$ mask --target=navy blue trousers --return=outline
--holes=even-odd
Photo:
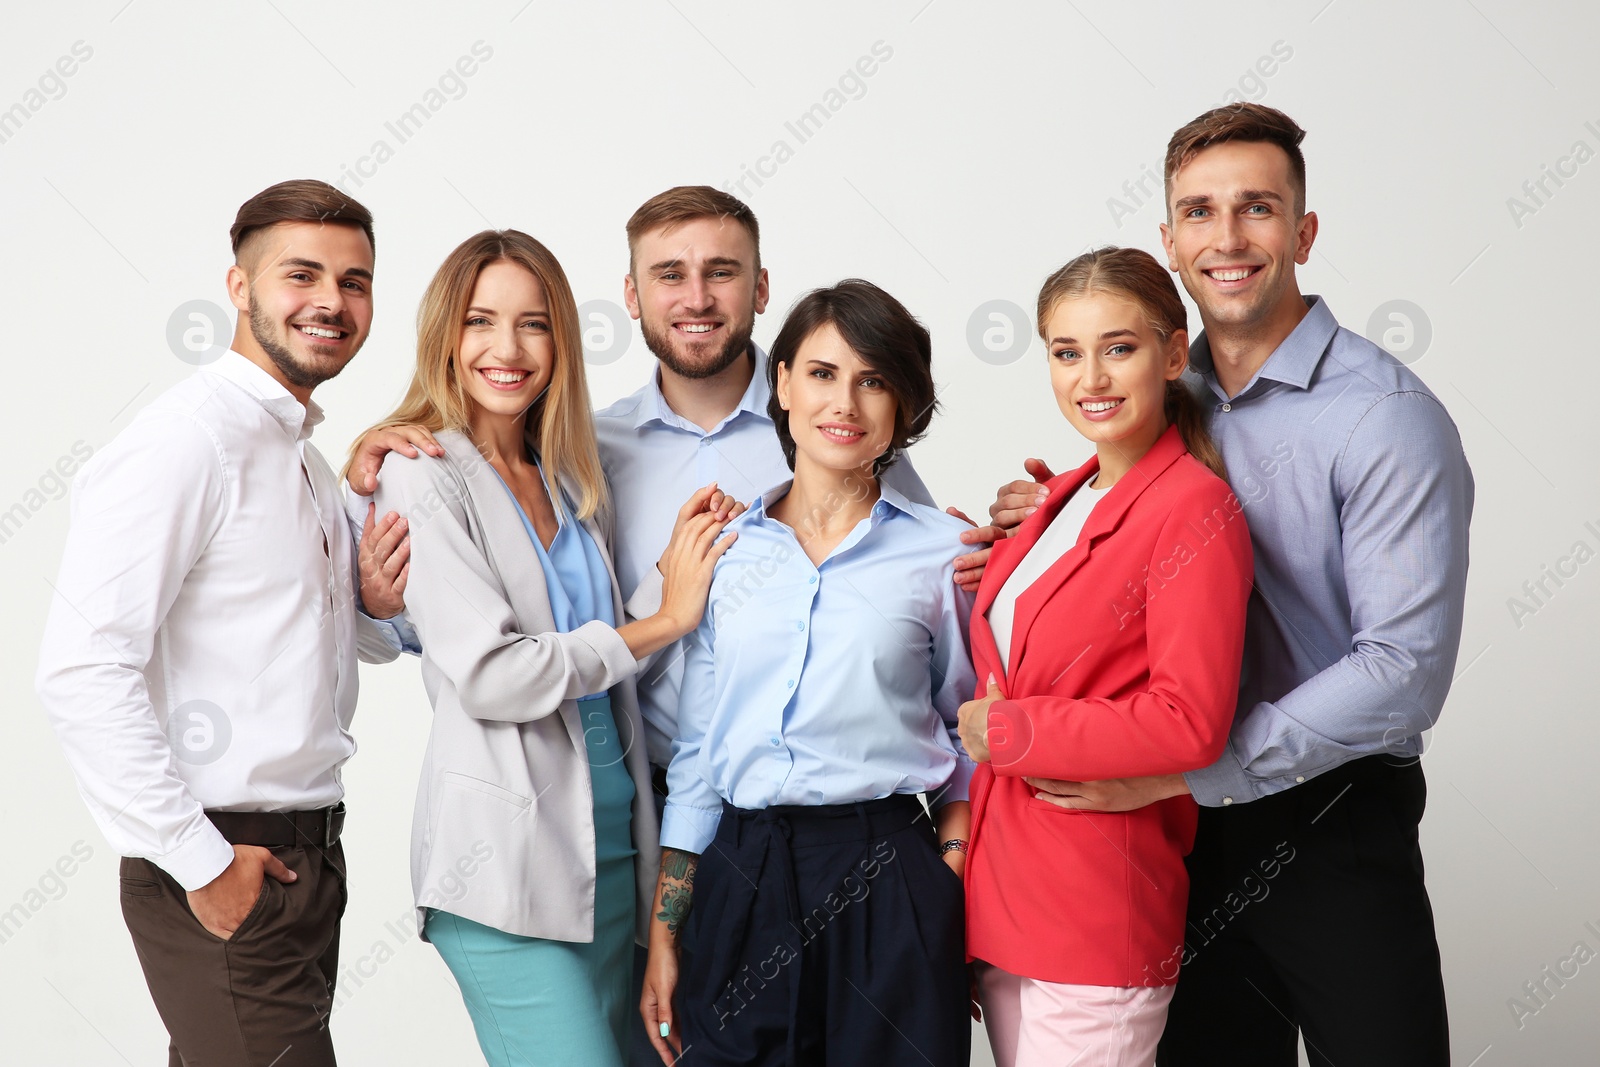
[[[961,881],[938,856],[934,828],[916,797],[902,795],[857,804],[744,810],[726,806],[715,840],[698,861],[692,909],[683,936],[679,992],[685,1067],[870,1064],[874,1067],[967,1067],[970,1055],[969,989],[964,958],[964,905]]]

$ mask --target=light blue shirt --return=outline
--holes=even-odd
[[[752,343],[754,374],[737,407],[709,432],[675,413],[661,394],[658,369],[638,391],[595,413],[595,426],[602,463],[612,494],[616,519],[611,550],[624,601],[640,615],[653,613],[652,593],[659,593],[660,575],[655,566],[669,542],[678,510],[696,490],[716,480],[721,489],[747,504],[792,477],[768,414],[767,354]],[[664,768],[670,760],[683,667],[681,641],[659,652],[638,678],[638,694],[650,763]],[[911,501],[932,506],[933,500],[904,453],[882,480]],[[646,595],[636,601],[642,586]]]
[[[1413,372],[1368,340],[1340,327],[1324,301],[1308,296],[1308,313],[1237,396],[1229,398],[1217,382],[1208,341],[1203,333],[1190,348],[1190,366],[1201,375],[1199,395],[1210,410],[1210,426],[1248,521],[1255,557],[1255,586],[1249,602],[1239,704],[1228,745],[1217,764],[1185,776],[1198,802],[1213,806],[1247,801],[1278,792],[1360,757],[1378,753],[1412,757],[1421,754],[1421,733],[1434,725],[1449,689],[1461,634],[1474,484],[1456,428],[1444,407]]]
[[[966,632],[974,598],[953,583],[954,559],[967,549],[958,539],[966,524],[883,485],[878,502],[818,567],[813,565],[790,527],[768,516],[767,509],[790,489],[787,483],[769,492],[731,525],[740,535],[718,564],[703,622],[686,641],[678,724],[670,766],[661,844],[701,854],[714,838],[724,799],[741,808],[848,803],[899,794],[929,793],[932,804],[965,799],[974,765],[962,749],[957,731],[958,708],[976,691]]]

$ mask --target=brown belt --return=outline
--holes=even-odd
[[[341,837],[346,810],[342,802],[331,807],[312,811],[260,812],[206,811],[206,815],[230,844],[269,847],[305,847],[332,848]]]

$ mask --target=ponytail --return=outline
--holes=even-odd
[[[1168,423],[1176,427],[1187,451],[1224,481],[1229,479],[1222,455],[1206,426],[1204,413],[1199,403],[1181,379],[1167,382],[1164,409]]]

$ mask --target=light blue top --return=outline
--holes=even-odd
[[[703,622],[686,641],[679,712],[661,840],[663,846],[701,854],[714,838],[724,799],[741,808],[848,803],[902,793],[929,793],[934,804],[965,799],[974,767],[957,737],[957,711],[976,689],[966,633],[974,598],[953,584],[953,560],[967,548],[958,539],[966,524],[883,484],[879,501],[820,565],[813,566],[792,529],[766,513],[791,487],[787,482],[769,492],[730,525],[740,535],[719,561]]]
[[[708,432],[674,412],[661,392],[657,368],[638,391],[595,413],[595,426],[600,455],[615,505],[616,519],[611,548],[624,603],[630,602],[642,584],[655,579],[657,562],[669,542],[678,511],[693,492],[715,480],[724,491],[747,503],[792,477],[768,413],[767,354],[752,343],[753,377],[734,411]],[[638,695],[651,764],[666,767],[676,726],[683,662],[681,644],[664,649],[638,679]],[[933,505],[933,499],[904,454],[883,476],[882,480],[914,503]]]
[[[573,510],[564,493],[557,493],[545,477],[541,464],[538,469],[555,505],[559,526],[548,550],[543,546],[533,524],[506,482],[495,472],[510,497],[537,554],[544,578],[556,631],[568,633],[593,620],[616,626],[609,572],[602,551],[582,524],[573,520]],[[607,692],[581,696],[578,706],[590,769],[595,812],[597,865],[634,856],[630,827],[634,784],[623,763],[624,753]],[[613,894],[625,894],[631,906],[631,881],[623,880],[611,886]]]
[[[1185,776],[1198,802],[1209,805],[1247,801],[1275,793],[1359,757],[1373,754],[1420,755],[1420,734],[1436,721],[1451,683],[1461,633],[1474,483],[1456,428],[1444,407],[1412,371],[1370,341],[1340,327],[1321,297],[1307,297],[1308,313],[1237,396],[1229,398],[1218,383],[1207,337],[1202,333],[1190,348],[1190,366],[1200,374],[1199,393],[1249,524],[1255,559],[1255,587],[1249,602],[1240,702],[1228,745],[1217,764]]]
[[[558,530],[549,548],[545,548],[528,516],[510,488],[495,470],[496,475],[512,501],[537,554],[542,569],[556,631],[568,634],[589,621],[598,621],[616,627],[609,573],[601,550],[581,523],[570,521],[573,512],[565,494],[550,487],[541,464],[535,459],[541,480],[545,482],[558,520]]]

